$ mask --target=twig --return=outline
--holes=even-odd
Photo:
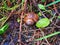
[[[21,34],[20,34],[22,31],[22,21],[23,13],[22,11],[21,16],[20,27],[19,31],[20,29],[19,34],[19,42],[20,40],[19,45],[21,45]]]
[[[11,16],[14,11],[13,9],[7,18],[7,19],[2,23],[1,28]]]
[[[32,13],[32,5],[31,0],[30,1],[30,7]]]
[[[37,45],[40,45],[40,41],[37,41]],[[38,36],[37,36],[39,39],[39,33],[38,31]]]
[[[44,32],[40,29],[42,36],[44,36]],[[47,39],[44,40],[46,41],[48,45],[50,45]]]
[[[21,34],[20,34],[22,31],[22,22],[24,11],[24,10],[26,7],[26,2],[28,0],[23,1],[25,2],[22,2],[22,8],[21,6],[22,11],[21,16],[20,27],[19,31],[20,29],[19,34],[19,45],[21,45]]]
[[[18,0],[17,3],[18,4],[19,4],[21,0]]]
[[[56,8],[56,7],[55,3],[53,6],[56,13],[58,12]],[[55,1],[53,0],[52,0],[53,2]]]

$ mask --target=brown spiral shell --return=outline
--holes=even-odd
[[[38,16],[38,15],[33,12],[30,12],[26,14],[24,18],[24,23],[28,25],[32,25],[36,22],[37,22],[39,17]]]

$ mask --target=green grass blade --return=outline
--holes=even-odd
[[[53,33],[48,35],[40,38],[34,40],[37,41],[42,40],[53,36],[59,34],[60,34],[60,32],[55,32]]]
[[[55,1],[45,6],[47,7],[57,3],[60,2],[60,0],[56,0],[58,1]]]
[[[0,19],[0,22],[6,19],[8,17],[4,17]]]

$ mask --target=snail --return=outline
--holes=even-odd
[[[24,18],[24,23],[27,25],[32,25],[37,22],[39,17],[38,16],[38,15],[33,12],[30,12],[26,14]]]

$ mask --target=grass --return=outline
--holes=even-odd
[[[55,32],[53,33],[40,38],[34,40],[37,41],[42,40],[48,38],[49,38],[55,35],[60,34],[60,32]]]
[[[51,3],[46,5],[46,7],[48,7],[57,3],[60,2],[60,0],[56,0],[58,1],[55,1]]]

